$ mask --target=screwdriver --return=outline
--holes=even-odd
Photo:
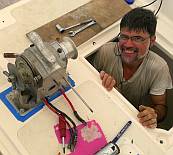
[[[65,155],[65,144],[66,130],[66,122],[65,118],[61,113],[59,116],[59,127],[60,137],[62,140],[63,152]]]

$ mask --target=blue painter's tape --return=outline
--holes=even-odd
[[[10,111],[16,119],[22,122],[23,122],[29,118],[43,108],[44,104],[45,103],[41,103],[35,107],[30,110],[31,111],[26,112],[26,114],[22,114],[22,116],[18,111],[14,106],[14,105],[10,103],[6,96],[12,91],[12,87],[10,87],[8,88],[2,92],[0,94],[0,98],[2,101]],[[56,93],[49,97],[49,101],[51,101],[55,99],[62,94],[58,91]],[[75,86],[75,82],[69,77],[68,76],[68,80],[72,86]],[[69,86],[65,88],[65,91],[68,91],[71,87]]]

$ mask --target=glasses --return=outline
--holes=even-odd
[[[130,39],[132,42],[137,43],[142,43],[147,39],[151,37],[149,36],[145,38],[144,38],[140,36],[130,36],[122,34],[119,34],[119,38],[118,36],[120,42],[121,41],[128,41]]]

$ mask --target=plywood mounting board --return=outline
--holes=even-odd
[[[77,47],[91,38],[95,35],[103,30],[107,27],[119,20],[121,17],[131,9],[123,0],[93,0],[88,3],[64,15],[32,31],[36,31],[41,37],[44,41],[49,42],[55,41],[57,38],[60,42],[63,36],[68,36],[68,32],[60,33],[58,32],[56,28],[56,24],[60,24],[63,27],[67,27],[74,24],[78,23],[86,19],[92,18],[96,20],[97,24],[92,26],[89,28],[79,33],[79,34],[72,38]]]

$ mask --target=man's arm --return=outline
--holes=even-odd
[[[157,120],[158,122],[163,120],[165,117],[167,112],[166,97],[166,90],[165,93],[162,95],[151,95],[152,106],[156,112],[157,114]]]

